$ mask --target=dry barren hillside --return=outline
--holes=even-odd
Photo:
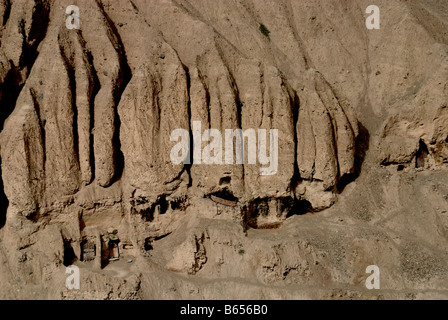
[[[448,299],[448,3],[444,0],[307,1],[303,0],[0,0],[0,154],[1,158],[0,217],[0,298],[7,299],[366,299]],[[380,9],[380,29],[368,29],[366,23],[370,4]],[[368,290],[366,267],[378,266],[381,287]],[[66,286],[68,265],[80,268],[80,289]],[[238,129],[248,135],[239,146]],[[180,147],[181,132],[188,147]]]

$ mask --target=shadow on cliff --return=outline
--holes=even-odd
[[[370,145],[370,134],[368,130],[364,126],[362,123],[358,122],[359,134],[356,139],[355,144],[355,154],[354,169],[353,173],[343,176],[338,183],[337,188],[338,192],[342,193],[346,186],[357,179],[360,175],[365,158]]]
[[[12,69],[8,72],[2,85],[0,88],[0,100],[2,107],[0,114],[0,133],[3,129],[5,124],[6,119],[10,116],[14,109],[16,102],[24,84],[19,71],[15,68],[10,68]],[[4,191],[4,185],[2,176],[1,161],[1,156],[0,159],[0,229],[3,228],[6,222],[6,213],[9,203]]]
[[[10,116],[14,109],[15,104],[23,86],[23,82],[21,78],[20,72],[16,69],[12,68],[8,73],[0,89],[0,93],[2,109],[0,115],[0,132],[3,130],[6,119]],[[9,202],[4,192],[4,185],[2,177],[1,160],[0,156],[0,230],[5,225],[6,221],[6,212],[9,205]]]
[[[4,187],[3,180],[1,176],[2,173],[1,168],[1,158],[0,160],[0,228],[1,230],[4,226],[6,222],[6,217],[7,209],[9,205],[9,202],[4,192]]]

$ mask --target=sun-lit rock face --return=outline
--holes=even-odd
[[[43,284],[49,296],[67,298],[136,298],[136,291],[152,298],[154,291],[171,298],[171,272],[184,273],[208,279],[247,279],[268,289],[238,292],[245,297],[301,297],[273,290],[287,284],[352,287],[365,275],[365,264],[383,260],[402,269],[389,272],[390,280],[406,287],[414,277],[434,282],[447,271],[438,252],[407,240],[407,231],[440,249],[447,231],[446,201],[433,196],[445,187],[426,177],[402,178],[409,174],[431,174],[436,169],[442,181],[448,159],[448,41],[447,4],[439,0],[376,1],[381,11],[381,29],[366,28],[366,1],[212,0],[0,0],[0,279],[9,279],[9,288],[0,290],[0,296],[20,296],[13,283]],[[79,260],[92,263],[91,287],[79,296],[72,292],[55,292],[63,266]],[[121,278],[113,289],[105,287],[107,275],[99,273],[108,261],[110,236],[114,229],[120,238],[122,253],[137,264],[136,271],[117,271]],[[156,264],[162,278],[155,280],[141,270],[154,270]],[[416,267],[422,257],[431,262],[424,274]],[[208,296],[222,298],[239,286],[232,283],[227,290]],[[184,161],[172,161],[177,151],[181,151]],[[176,293],[182,298],[189,297],[186,287]],[[411,287],[416,290],[429,289],[427,283]],[[238,129],[245,136],[238,150]],[[411,216],[421,208],[425,218]],[[89,248],[88,259],[84,259],[84,248]]]
[[[13,111],[7,119],[1,136],[3,173],[6,195],[15,211],[29,217],[51,212],[61,207],[79,204],[73,197],[92,185],[106,195],[110,186],[119,183],[123,191],[120,201],[130,204],[135,201],[146,202],[146,210],[162,198],[172,199],[207,195],[225,189],[246,204],[255,199],[289,199],[309,202],[312,208],[321,209],[331,206],[336,201],[337,185],[341,178],[354,172],[355,141],[358,131],[356,120],[348,115],[350,108],[341,104],[324,76],[306,62],[304,49],[297,40],[288,51],[268,54],[269,59],[248,53],[285,45],[283,40],[277,43],[274,30],[269,38],[252,27],[257,40],[239,47],[238,31],[231,29],[225,34],[213,29],[186,8],[165,3],[111,3],[105,2],[79,3],[80,29],[68,29],[66,25],[67,16],[58,9],[67,5],[64,1],[27,1],[25,7],[18,2],[4,3],[2,9],[10,11],[2,36],[3,73],[13,72],[17,76],[7,80],[21,83]],[[199,121],[203,129],[218,129],[224,135],[227,129],[278,130],[276,169],[268,175],[260,175],[261,161],[253,164],[246,157],[243,164],[208,164],[176,165],[169,160],[173,144],[169,135],[176,129],[191,130],[194,121]],[[172,10],[172,22],[168,25],[159,16],[167,10]],[[292,61],[288,69],[282,66],[285,53]],[[284,29],[292,38],[295,32],[287,25]],[[267,138],[267,156],[271,149]],[[182,36],[182,42],[173,39]],[[220,20],[216,27],[223,28]]]

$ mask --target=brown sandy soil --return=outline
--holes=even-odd
[[[0,154],[1,158],[0,221],[0,299],[448,299],[448,3],[443,0],[376,0],[381,13],[380,30],[367,30],[365,11],[372,1],[236,0],[0,0]],[[192,133],[197,122],[205,129],[273,129],[278,129],[278,171],[272,175],[261,175],[264,164],[173,164],[169,154],[176,142],[169,140],[173,130],[182,129]],[[80,267],[80,290],[68,290],[66,269],[70,264]],[[375,264],[380,269],[380,289],[366,289],[367,267]],[[80,29],[67,29],[67,6],[78,6]],[[113,230],[119,241],[120,260],[109,262]]]

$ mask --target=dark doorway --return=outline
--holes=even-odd
[[[73,264],[77,259],[76,255],[75,255],[73,247],[72,248],[71,243],[67,241],[68,242],[64,242],[64,253],[63,262],[64,266],[69,266]]]
[[[416,168],[424,168],[426,160],[429,154],[429,151],[426,144],[422,141],[424,140],[420,140],[419,145],[419,149],[416,155]]]

